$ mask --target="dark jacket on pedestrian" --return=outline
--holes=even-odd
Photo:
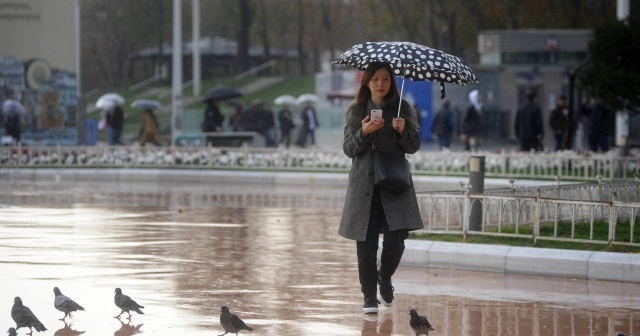
[[[480,114],[478,110],[472,105],[468,109],[463,121],[462,130],[462,134],[465,134],[470,137],[475,137],[480,134],[481,124]]]
[[[123,129],[124,119],[124,114],[123,109],[119,106],[115,106],[115,107],[109,110],[106,115],[106,119],[107,125],[111,128],[115,130],[121,130]]]
[[[287,108],[283,108],[278,114],[278,118],[281,132],[284,134],[288,134],[290,131],[294,126],[292,115],[291,111]]]
[[[448,138],[452,136],[454,128],[454,123],[453,112],[449,107],[445,106],[437,113],[433,121],[432,126],[432,133],[434,133],[439,137],[444,137]]]
[[[392,127],[392,119],[397,116],[398,100],[387,103],[383,108],[383,117],[386,125],[375,134],[371,134],[366,140],[361,137],[361,126],[355,127],[348,122],[344,129],[343,152],[352,159],[352,167],[349,174],[349,182],[339,232],[341,236],[352,240],[365,241],[368,228],[374,188],[374,170],[372,145],[375,141],[377,149],[388,152],[412,154],[418,151],[420,147],[419,131],[416,113],[410,105],[403,101],[400,115],[407,120],[407,125],[416,125],[412,128],[406,128],[402,138]],[[413,185],[407,190],[400,193],[380,188],[380,195],[386,218],[380,220],[386,220],[390,231],[405,229],[414,230],[423,228],[423,223],[417,201],[416,192]],[[360,106],[352,102],[345,112],[346,119],[355,114],[357,118],[363,119],[367,112],[362,113]],[[370,100],[365,111],[375,108]]]
[[[202,124],[202,132],[213,132],[222,131],[222,124],[224,120],[224,117],[216,104],[212,102],[209,102],[205,110],[204,115],[204,120]]]
[[[544,134],[542,114],[540,107],[534,102],[527,102],[518,111],[516,115],[515,128],[516,137],[521,141],[533,141],[542,139]]]
[[[569,130],[569,120],[568,115],[563,112],[565,109],[559,106],[551,112],[549,119],[549,125],[555,134],[559,135],[564,134]]]

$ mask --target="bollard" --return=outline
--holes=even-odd
[[[485,156],[471,156],[469,164],[469,184],[471,185],[470,194],[482,194],[484,191],[485,169]],[[469,222],[469,231],[482,231],[482,203],[477,199],[471,204],[471,208]]]

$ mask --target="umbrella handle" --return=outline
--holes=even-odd
[[[403,91],[404,87],[405,79],[406,78],[402,77],[402,83],[401,87],[400,98],[398,110],[397,116],[399,119],[400,115],[400,110],[402,101]]]

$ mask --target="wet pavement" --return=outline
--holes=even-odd
[[[218,321],[221,306],[226,305],[254,329],[253,335],[413,335],[408,323],[410,307],[428,317],[436,329],[431,335],[497,336],[530,335],[640,335],[640,284],[419,268],[401,267],[394,278],[397,301],[393,308],[383,308],[378,316],[362,316],[354,243],[336,235],[345,192],[342,188],[266,187],[172,183],[134,183],[46,182],[13,181],[4,178],[0,183],[0,259],[2,274],[0,281],[0,329],[15,326],[9,315],[14,296],[20,296],[49,330],[36,335],[218,335],[224,333]],[[70,326],[59,320],[64,314],[53,308],[54,286],[83,306],[87,311],[75,312]],[[131,320],[112,318],[121,312],[112,301],[116,286],[144,307],[145,316],[134,313]],[[19,336],[28,331],[19,329]]]

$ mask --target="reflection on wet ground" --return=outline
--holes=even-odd
[[[336,235],[345,191],[336,189],[282,188],[135,183],[106,185],[86,183],[37,183],[0,181],[0,261],[4,275],[0,279],[0,329],[14,325],[9,316],[14,296],[20,296],[49,330],[40,335],[135,335],[210,335],[223,333],[218,321],[220,306],[226,305],[254,329],[254,335],[411,335],[408,312],[411,307],[429,318],[436,328],[432,335],[484,335],[488,336],[539,335],[640,335],[640,285],[633,284],[457,271],[442,269],[400,268],[394,280],[398,303],[377,316],[363,316],[355,260],[355,244]],[[121,311],[113,304],[113,292],[117,286],[144,307],[145,316],[134,313],[131,321],[113,319]],[[68,324],[58,320],[64,315],[53,307],[54,285],[87,309],[76,313]]]

